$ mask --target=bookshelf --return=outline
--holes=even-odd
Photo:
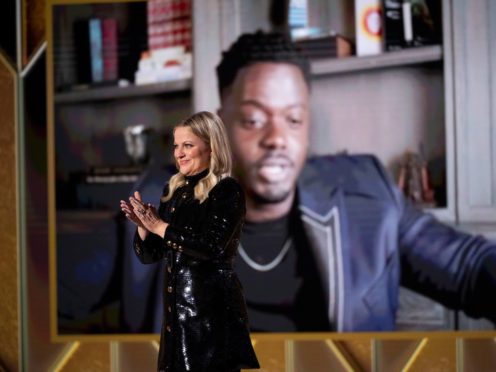
[[[126,128],[142,125],[150,132],[146,141],[158,141],[155,151],[167,154],[170,127],[191,112],[192,79],[178,75],[176,80],[170,75],[170,80],[147,84],[134,84],[143,54],[149,57],[146,72],[155,71],[149,46],[150,40],[148,33],[150,9],[146,1],[60,3],[52,6],[50,34],[50,56],[53,87],[48,95],[52,96],[56,161],[56,188],[63,192],[57,194],[57,209],[62,210],[94,209],[99,210],[118,207],[109,195],[109,203],[102,202],[109,189],[119,188],[121,194],[128,192],[138,175],[133,173],[127,182],[117,182],[113,184],[97,183],[89,185],[78,175],[90,174],[95,169],[131,167],[132,161],[128,153],[124,132]],[[104,78],[96,81],[86,65],[93,65],[99,54],[88,50],[88,25],[95,20],[100,21],[102,58],[105,54],[105,40],[104,24],[110,22],[114,30],[112,37],[107,36],[107,44],[112,38],[113,64],[110,76],[106,72],[106,60],[103,61]],[[148,76],[150,81],[164,79],[157,74]],[[167,161],[167,155],[163,155],[161,161]],[[148,151],[152,145],[147,143]],[[141,164],[142,168],[146,168],[146,164]]]
[[[456,221],[454,150],[452,18],[451,13],[452,5],[450,0],[440,0],[442,14],[440,18],[443,37],[441,43],[432,45],[403,47],[387,51],[384,45],[382,53],[365,56],[355,56],[340,58],[311,59],[312,90],[312,112],[314,131],[311,137],[316,154],[322,154],[343,151],[351,153],[371,153],[376,155],[390,171],[393,177],[397,178],[400,165],[407,152],[422,152],[428,164],[428,170],[435,190],[436,206],[423,209],[445,222]],[[327,27],[351,40],[356,40],[356,15],[353,3],[340,0],[320,0],[309,7],[310,26],[323,28]]]

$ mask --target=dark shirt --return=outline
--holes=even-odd
[[[254,331],[328,331],[330,327],[327,315],[327,308],[325,298],[315,262],[296,211],[292,210],[291,214],[275,220],[259,223],[245,222],[241,239],[241,247],[246,253],[250,259],[262,266],[268,265],[283,254],[283,260],[270,270],[262,271],[252,268],[247,262],[239,251],[235,261],[235,269],[243,286],[248,310],[250,329]],[[283,248],[290,238],[289,249]]]

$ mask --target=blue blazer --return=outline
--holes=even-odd
[[[328,314],[337,331],[369,331],[394,330],[400,284],[432,299],[450,308],[463,310],[471,317],[485,317],[496,322],[496,301],[492,300],[496,287],[496,245],[481,237],[462,233],[437,221],[432,215],[423,212],[407,202],[378,160],[374,156],[365,155],[353,156],[341,155],[337,156],[316,157],[309,159],[299,179],[298,188],[302,220],[310,242],[310,247],[316,256],[328,301]]]

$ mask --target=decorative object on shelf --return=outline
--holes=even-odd
[[[424,207],[433,207],[436,205],[434,196],[434,192],[430,185],[426,163],[421,153],[408,152],[406,153],[400,166],[398,178],[398,186],[403,192],[405,196],[415,204]]]
[[[418,46],[438,44],[442,42],[442,34],[441,7],[441,0],[409,0],[411,11],[412,37],[411,46]]]
[[[411,47],[415,47],[429,45],[438,44],[442,41],[440,0],[383,0],[384,14],[383,20],[384,36],[384,50],[391,51]]]
[[[147,141],[151,128],[146,127],[144,124],[139,124],[137,125],[129,126],[124,129],[123,132],[126,148],[126,152],[134,165],[144,164],[148,161],[149,155],[148,146],[148,141]]]
[[[355,21],[356,25],[355,29],[356,39],[356,54],[359,56],[379,54],[383,51],[382,40],[382,9],[381,0],[355,0]]]

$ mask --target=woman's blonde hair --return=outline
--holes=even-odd
[[[224,124],[218,115],[207,111],[203,111],[192,115],[174,127],[174,131],[179,127],[186,127],[190,128],[193,134],[201,139],[211,150],[209,169],[208,174],[200,180],[194,189],[194,197],[202,203],[207,198],[210,191],[221,179],[231,174],[232,165],[231,152]],[[185,184],[186,179],[179,171],[169,179],[169,190],[167,194],[160,199],[164,202],[170,200],[175,190]]]

